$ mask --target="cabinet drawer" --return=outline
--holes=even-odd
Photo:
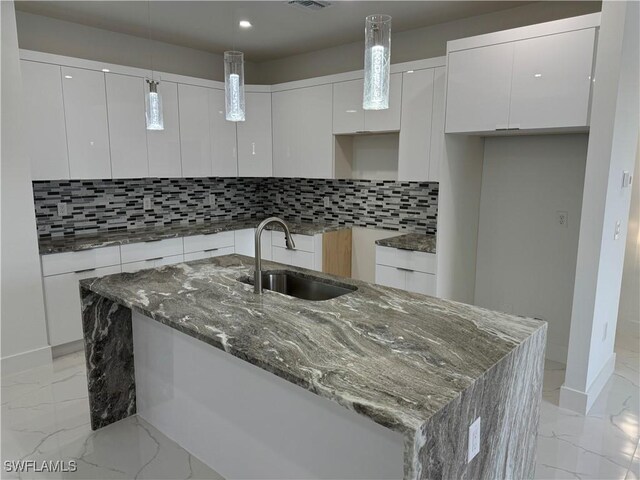
[[[295,242],[296,250],[308,252],[315,252],[315,236],[307,235],[292,234],[293,241]],[[274,230],[272,233],[272,245],[275,247],[286,248],[285,240],[285,236],[282,231]]]
[[[228,231],[207,235],[200,235],[184,237],[183,239],[184,245],[184,252],[189,253],[208,250],[217,248],[230,247],[234,245],[234,231]]]
[[[406,285],[406,278],[405,271],[397,269],[397,268],[384,265],[376,264],[375,277],[375,282],[380,285],[394,288],[405,289]]]
[[[436,294],[436,275],[421,272],[411,271],[406,271],[406,290],[412,292],[426,295],[435,296]]]
[[[172,255],[164,257],[156,258],[134,262],[131,262],[122,264],[122,272],[133,272],[141,270],[150,268],[154,268],[166,265],[171,265],[183,262],[185,257],[181,254],[177,255]]]
[[[98,268],[79,273],[68,273],[44,277],[44,285],[46,316],[50,345],[55,346],[82,339],[81,304],[79,290],[79,283],[81,279],[120,273],[120,265]]]
[[[184,261],[191,261],[198,260],[206,258],[211,258],[225,255],[234,254],[234,247],[221,247],[223,248],[218,248],[202,251],[186,253],[184,255]]]
[[[174,255],[178,255],[183,253],[183,247],[182,238],[172,238],[163,240],[144,242],[121,245],[121,251],[122,263],[127,263],[158,258]]]
[[[376,246],[376,264],[386,265],[389,266],[403,268],[414,271],[436,274],[436,255],[429,253],[413,251],[381,246]]]
[[[273,261],[308,269],[314,269],[314,257],[313,253],[299,250],[291,250],[274,246],[272,251],[273,253]]]
[[[54,254],[42,255],[41,258],[43,276],[58,275],[58,274],[76,272],[82,270],[92,269],[120,264],[120,251],[118,246],[114,246],[73,252],[66,252]]]

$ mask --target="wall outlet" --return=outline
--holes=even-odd
[[[481,417],[478,417],[471,425],[469,428],[468,445],[468,463],[479,453],[480,449],[480,439]]]
[[[616,222],[614,232],[614,240],[618,240],[620,238],[621,232],[621,221],[619,220],[617,221]]]
[[[143,199],[143,209],[146,210],[151,210],[152,208],[152,206],[151,197],[145,196]]]
[[[208,198],[209,206],[214,207],[216,206],[216,195],[213,193],[209,193]]]
[[[331,205],[331,197],[327,196],[325,196],[323,202],[324,200],[324,206],[325,208],[329,208]]]
[[[559,225],[566,228],[568,225],[568,212],[564,211],[557,211],[556,213],[558,226]]]
[[[64,216],[68,214],[67,205],[67,203],[61,202],[57,204],[57,212],[59,216]]]

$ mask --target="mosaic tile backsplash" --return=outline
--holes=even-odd
[[[169,179],[148,178],[144,179],[37,181],[33,184],[38,234],[42,237],[57,236],[158,226],[175,223],[184,224],[221,220],[260,218],[271,215],[277,215],[292,221],[358,226],[422,233],[435,233],[437,217],[438,183],[354,180],[301,179],[283,178],[181,178]],[[58,215],[58,203],[66,203],[67,215]],[[151,209],[144,209],[144,198],[151,199]]]

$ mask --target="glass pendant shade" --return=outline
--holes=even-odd
[[[244,61],[242,52],[232,51],[226,51],[224,55],[225,85],[225,94],[226,120],[234,122],[245,121],[245,103],[244,80]]]
[[[147,130],[164,130],[163,118],[162,99],[160,95],[157,91],[157,87],[159,82],[151,80],[147,80],[149,87],[149,92],[146,94],[145,99],[146,126]]]
[[[371,15],[366,17],[365,30],[365,52],[363,110],[380,110],[389,108],[390,59],[391,29],[391,17],[387,15]]]

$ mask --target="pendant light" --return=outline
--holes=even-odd
[[[245,121],[245,103],[244,80],[244,60],[242,52],[234,51],[226,51],[224,54],[225,94],[226,121],[238,122]]]
[[[151,21],[150,12],[150,0],[147,2],[148,16],[148,39],[150,50],[150,56],[151,78],[146,80],[149,89],[145,96],[145,107],[146,129],[158,131],[164,130],[162,99],[160,94],[157,89],[160,82],[154,79],[153,61],[153,57],[150,34]]]
[[[365,17],[365,52],[363,110],[380,110],[389,108],[390,57],[391,29],[391,16],[378,14]]]

